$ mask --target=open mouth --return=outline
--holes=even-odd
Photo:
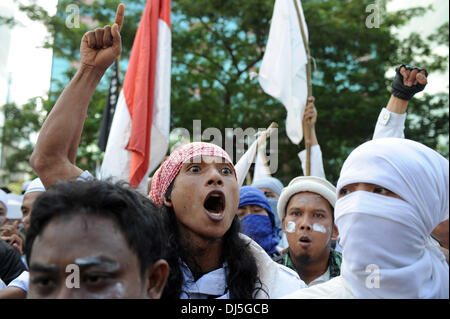
[[[225,197],[222,191],[211,191],[207,196],[204,203],[204,207],[210,217],[216,220],[220,220],[222,219],[224,215],[225,203]]]
[[[304,245],[308,245],[311,244],[312,241],[311,240],[308,236],[301,236],[299,240],[300,243]]]

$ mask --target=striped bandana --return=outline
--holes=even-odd
[[[211,156],[223,158],[232,164],[232,161],[227,153],[223,149],[216,145],[211,143],[197,142],[187,144],[183,145],[174,150],[155,173],[152,178],[151,187],[149,194],[149,196],[156,206],[160,207],[162,205],[166,191],[181,169],[183,164],[194,157],[201,155],[202,156]],[[236,172],[233,170],[234,174],[236,178]]]

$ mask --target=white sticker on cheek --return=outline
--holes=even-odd
[[[295,222],[291,221],[289,221],[285,229],[287,231],[285,232],[291,233],[295,232],[295,228],[296,226]]]
[[[320,232],[322,233],[326,233],[327,232],[325,227],[319,224],[315,223],[314,223],[312,228],[314,232],[315,231]]]

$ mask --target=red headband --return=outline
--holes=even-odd
[[[196,156],[202,155],[203,156],[211,156],[220,157],[225,159],[232,164],[232,161],[227,153],[221,148],[215,144],[200,142],[195,142],[180,146],[170,154],[169,158],[165,160],[158,170],[155,173],[152,179],[150,192],[149,195],[150,199],[159,207],[162,205],[166,191],[177,175],[185,162]],[[236,172],[233,170],[234,174],[236,178]]]

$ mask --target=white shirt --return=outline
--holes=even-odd
[[[355,298],[348,285],[344,278],[341,276],[337,276],[323,283],[315,285],[311,287],[304,289],[299,290],[293,293],[284,296],[280,299],[353,299]]]
[[[310,175],[313,176],[322,177],[320,178],[326,179],[323,165],[322,154],[320,146],[318,144],[316,145],[311,146],[310,159]],[[306,150],[304,150],[300,152],[299,151],[298,155],[300,159],[302,168],[305,176],[306,170]]]
[[[310,283],[308,286],[309,287],[325,282],[329,280],[330,280],[330,270],[329,266],[324,274],[323,272],[323,274],[312,281]]]
[[[179,299],[206,299],[210,296],[216,296],[217,299],[229,299],[229,292],[227,291],[226,274],[227,266],[225,262],[222,267],[205,274],[196,281],[195,282],[191,271],[184,262],[180,261],[180,265],[183,275],[183,279],[182,292]]]
[[[373,139],[389,137],[405,138],[404,133],[405,123],[406,117],[406,113],[400,114],[391,112],[385,108],[383,108],[380,113],[377,121],[373,137]]]
[[[26,292],[28,292],[29,275],[29,271],[25,271],[15,279],[9,283],[8,287],[16,287],[21,289],[25,291]]]
[[[6,288],[7,287],[5,283],[0,279],[0,290]]]
[[[263,299],[267,298],[272,299],[279,298],[285,295],[307,287],[305,283],[300,278],[296,272],[272,260],[268,254],[254,241],[243,234],[239,235],[249,241],[249,249],[255,258],[258,269],[258,275],[263,286],[263,290],[258,291],[255,297],[257,299]],[[227,263],[223,264],[222,268],[217,269],[206,274],[201,277],[196,281],[194,281],[192,274],[188,267],[182,261],[180,264],[184,279],[182,289],[181,299],[205,299],[209,296],[216,296],[217,299],[228,299],[230,298],[226,283]]]

